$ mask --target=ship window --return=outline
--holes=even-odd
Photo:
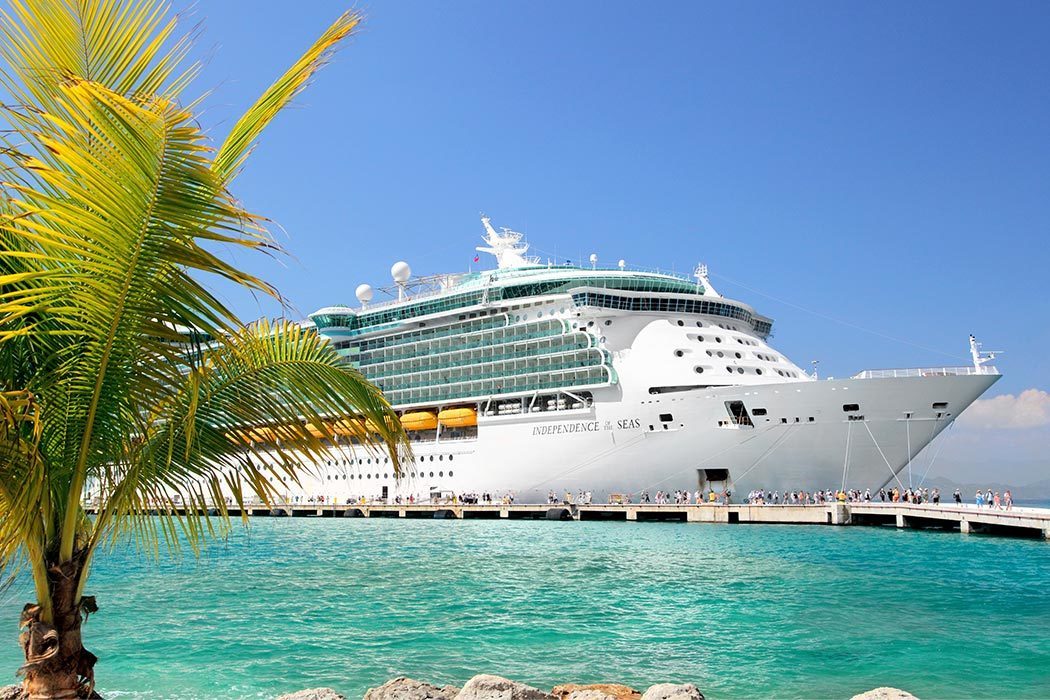
[[[444,455],[439,455],[439,461],[443,461],[444,459]]]
[[[767,409],[763,408],[755,408],[750,412],[755,416],[763,416],[767,414]]]
[[[717,337],[715,339],[717,343],[721,343],[723,338],[715,336]]]
[[[694,369],[696,373],[701,374],[704,372],[704,368],[701,366],[696,366]]]
[[[388,478],[388,474],[386,473],[384,473],[383,476],[384,479]]]
[[[453,455],[449,455],[449,460],[452,461],[453,459]],[[451,471],[450,474],[451,476]]]
[[[733,368],[730,366],[726,366],[726,370],[728,373],[732,373],[733,372]]]
[[[703,326],[702,322],[700,321],[696,321],[696,326],[702,328]]]
[[[432,477],[434,477],[434,473],[432,470],[430,473],[429,471],[429,476]]]
[[[744,370],[742,367],[738,367],[736,371],[740,374],[744,374]]]
[[[663,413],[659,415],[660,422],[673,422],[673,415],[668,413]]]
[[[680,320],[678,320],[677,323],[678,326],[684,326],[684,321]]]
[[[448,473],[449,477],[451,477],[453,476],[453,472],[450,470]]]
[[[612,320],[607,320],[603,323],[607,326],[611,326],[612,324]]]
[[[737,352],[736,351],[735,356],[737,359],[741,359],[742,357],[741,353]]]
[[[934,402],[931,407],[935,410],[940,410],[948,408],[948,402]]]
[[[674,352],[675,356],[678,357],[683,357],[684,355],[684,351],[679,349]]]
[[[725,405],[730,417],[730,422],[737,425],[754,426],[746,408],[742,401],[726,401]]]
[[[722,351],[718,351],[717,353],[718,357],[723,357],[725,356],[723,352]]]
[[[444,476],[444,472],[443,471],[439,471],[438,473],[439,477],[443,477]]]
[[[366,478],[369,479],[371,479],[371,474],[366,474]]]
[[[702,343],[703,341],[704,343],[704,338],[702,335],[698,335],[697,337],[697,341]]]
[[[858,404],[843,404],[843,412],[852,412],[860,410]]]

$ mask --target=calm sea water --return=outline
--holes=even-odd
[[[565,681],[620,681],[642,688],[656,681],[694,681],[711,699],[844,697],[882,684],[903,687],[923,698],[1050,698],[1050,546],[1045,542],[878,528],[565,522],[364,520],[343,518],[254,520],[249,535],[239,531],[228,543],[213,546],[202,560],[147,562],[126,551],[101,557],[87,592],[96,594],[102,609],[85,627],[86,644],[99,655],[98,682],[106,698],[269,698],[282,691],[325,685],[353,697],[397,674],[457,685],[477,672],[494,672],[543,687]],[[12,673],[19,663],[15,615],[31,589],[23,584],[0,595],[0,625],[8,641],[0,645],[0,668]]]

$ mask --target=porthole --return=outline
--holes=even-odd
[[[432,471],[430,471],[429,474],[430,477],[434,477],[434,472]]]
[[[444,455],[439,455],[439,461],[443,461],[444,459]]]
[[[452,461],[453,459],[453,455],[449,455],[449,461]],[[451,476],[451,471],[450,474]]]
[[[604,325],[606,326],[610,326],[612,325],[612,321],[610,320],[605,320]]]
[[[678,357],[683,357],[684,355],[684,351],[679,349],[674,352],[675,356]]]
[[[678,320],[677,323],[678,326],[684,326],[684,321],[680,320]]]
[[[355,475],[351,474],[350,477],[350,478],[352,481],[355,477]]]
[[[761,375],[763,374],[763,370],[757,367],[755,371],[757,375]]]
[[[443,477],[444,476],[444,472],[443,471],[439,471],[438,474],[439,477]]]
[[[453,472],[450,470],[448,474],[449,477],[451,477],[453,476]]]
[[[737,359],[741,359],[742,357],[741,353],[737,352],[736,351],[735,356]]]
[[[371,479],[371,474],[369,473],[370,474],[366,474],[366,478],[369,479]]]
[[[703,341],[704,343],[704,338],[702,335],[698,335],[697,337],[697,341],[702,343]]]
[[[434,460],[434,455],[430,455],[429,457],[429,461],[433,462]]]
[[[715,336],[717,337],[715,339],[717,343],[721,343],[723,338]]]
[[[384,473],[383,476],[384,479],[386,479],[388,478],[388,474],[386,473]]]
[[[694,370],[697,374],[701,374],[704,372],[704,368],[700,366],[695,366]]]
[[[709,357],[713,357],[714,356],[714,352],[711,350],[707,350],[706,353]]]
[[[717,356],[721,358],[725,356],[723,352],[721,351],[717,351]]]
[[[543,313],[542,309],[541,311],[538,311],[536,315],[537,318],[542,318],[543,314]]]
[[[726,366],[726,371],[730,373],[733,373],[733,368],[730,366]]]
[[[738,367],[736,371],[740,374],[744,374],[744,370],[742,367]]]
[[[702,322],[700,321],[696,321],[696,326],[700,328],[704,327],[703,326]]]

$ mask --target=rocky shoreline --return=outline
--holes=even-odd
[[[437,686],[404,677],[396,678],[376,688],[369,689],[362,700],[704,700],[704,695],[695,685],[666,683],[653,685],[643,692],[625,685],[612,683],[584,684],[561,684],[553,687],[549,692],[498,676],[485,674],[474,676],[461,688],[450,686]],[[882,687],[853,696],[850,700],[919,700],[913,695],[897,688]],[[276,700],[349,700],[330,688],[318,688],[279,696]]]
[[[704,700],[704,695],[695,685],[666,683],[653,685],[643,692],[625,685],[612,683],[584,684],[562,684],[553,687],[549,692],[494,675],[481,674],[473,677],[461,688],[450,686],[436,686],[404,677],[396,678],[366,692],[363,700]],[[278,696],[277,700],[350,700],[331,688],[316,688]],[[918,700],[914,695],[895,688],[883,687],[853,696],[850,700]],[[0,700],[26,700],[20,686],[0,687]]]

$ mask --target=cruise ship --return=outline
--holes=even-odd
[[[476,250],[494,258],[495,267],[483,271],[413,278],[406,262],[393,265],[389,301],[376,302],[370,285],[357,287],[358,307],[330,306],[310,314],[310,320],[348,362],[384,391],[412,440],[413,456],[398,479],[387,457],[338,449],[304,485],[302,493],[338,500],[364,498],[429,500],[471,493],[538,503],[550,494],[589,492],[593,498],[675,490],[745,493],[755,488],[781,490],[899,486],[905,465],[1001,376],[971,336],[972,366],[862,371],[847,379],[817,379],[769,344],[774,322],[745,303],[719,295],[701,264],[693,277],[630,269],[622,260],[615,266],[557,264],[530,257],[522,235],[482,218],[484,244]]]

